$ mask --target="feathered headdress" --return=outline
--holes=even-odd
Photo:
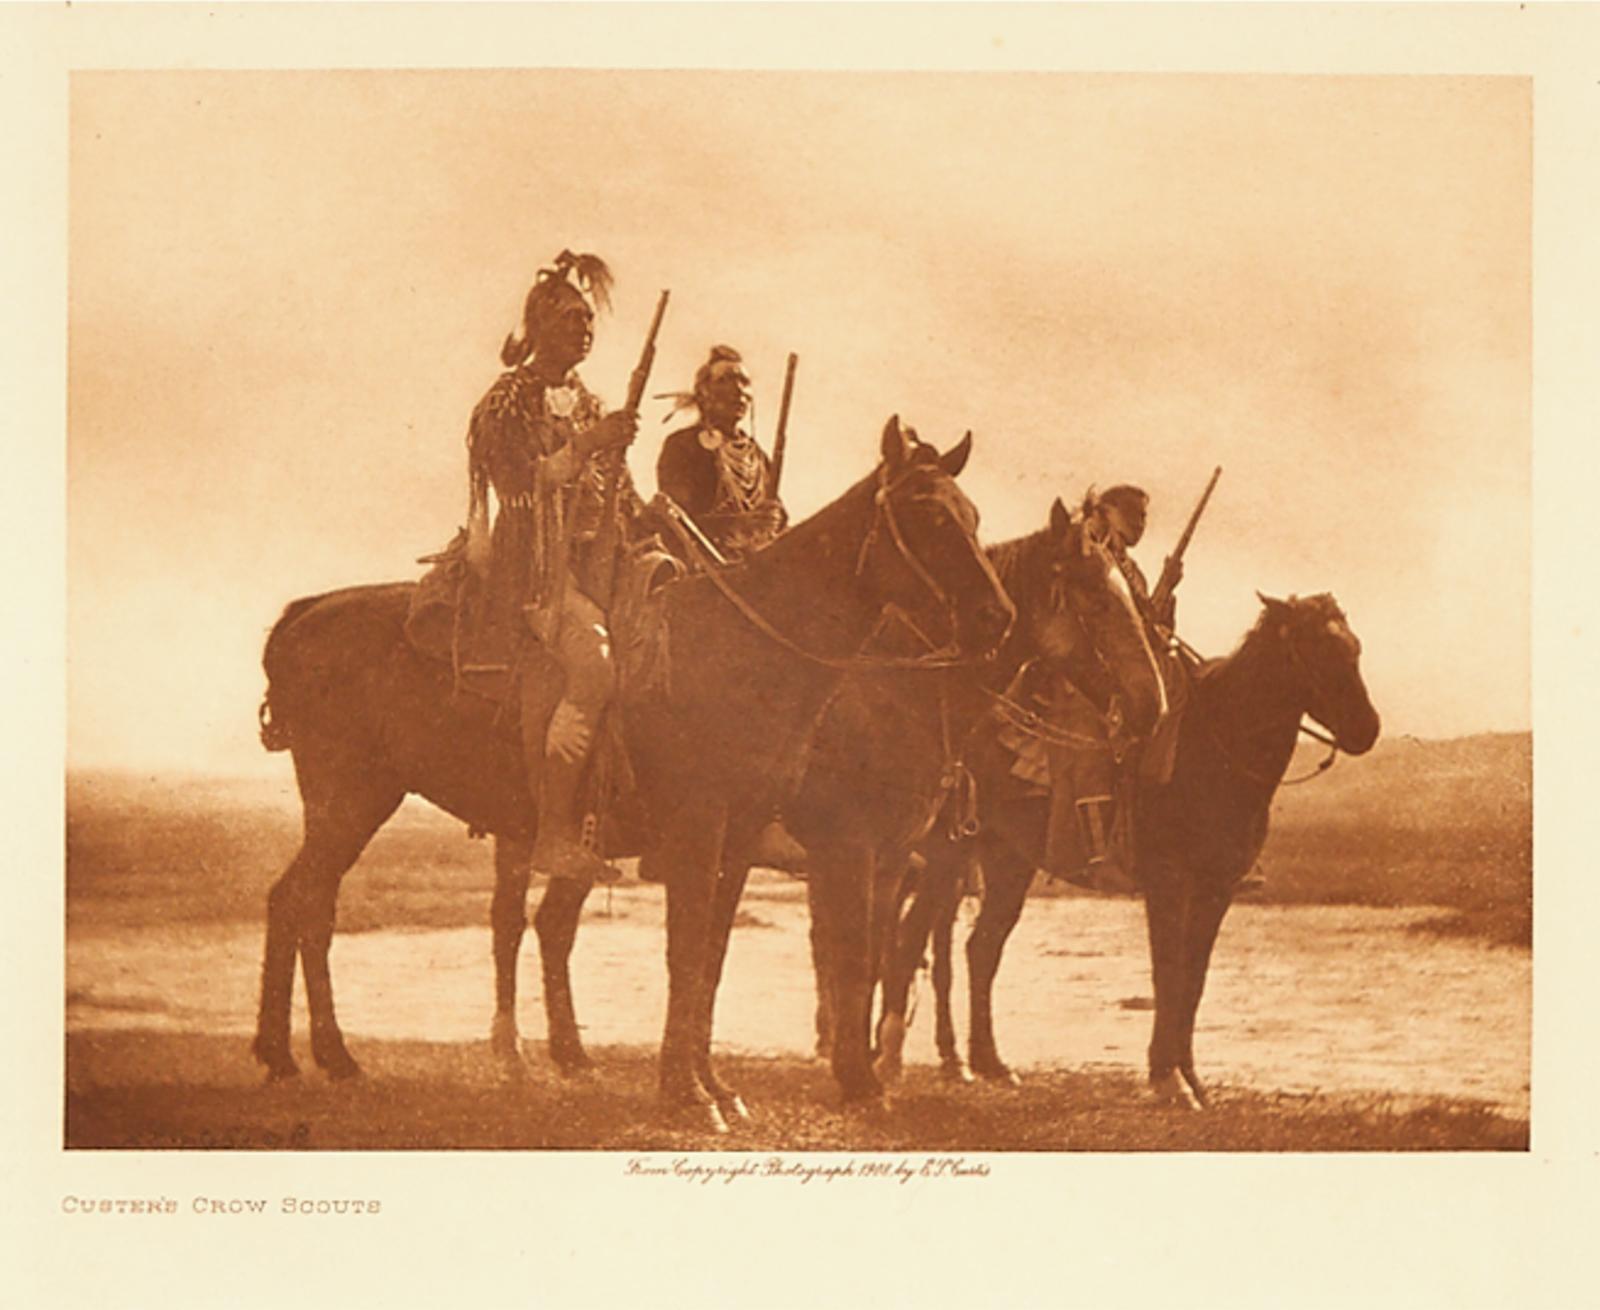
[[[697,370],[692,391],[660,393],[653,398],[671,400],[672,404],[662,422],[670,421],[680,412],[691,407],[703,411],[703,398],[711,382],[731,371],[737,372],[747,386],[750,380],[744,370],[741,353],[728,345],[712,346],[708,360]]]
[[[501,359],[509,367],[517,367],[529,358],[544,319],[557,304],[564,288],[575,289],[599,310],[609,310],[613,277],[608,265],[598,255],[562,250],[551,267],[539,270],[525,301],[520,332],[508,335],[502,347]]]

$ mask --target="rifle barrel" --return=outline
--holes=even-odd
[[[605,462],[607,476],[598,533],[591,549],[589,591],[592,598],[603,607],[609,607],[614,581],[615,558],[619,543],[618,512],[621,479],[626,465],[626,451],[620,447],[609,454]],[[671,291],[663,289],[657,304],[638,363],[630,378],[625,408],[636,413],[642,401],[656,352],[656,341]]]
[[[784,383],[775,433],[772,460],[772,490],[775,498],[781,476],[786,448],[787,436],[787,424],[790,410],[797,364],[797,355],[791,352],[788,356]]]

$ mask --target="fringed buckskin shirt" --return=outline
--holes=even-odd
[[[575,478],[568,479],[575,438],[595,426],[606,413],[600,401],[573,372],[563,386],[547,386],[525,365],[501,374],[473,411],[468,436],[474,515],[486,514],[487,488],[492,485],[499,507],[491,538],[489,592],[496,610],[539,602],[550,594],[561,534],[570,533],[569,565],[576,566],[599,530],[607,483],[606,457],[598,452],[584,458]],[[620,467],[619,510],[628,522],[643,509],[623,459]],[[571,449],[567,459],[555,459]]]

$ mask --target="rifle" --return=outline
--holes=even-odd
[[[787,360],[786,372],[774,441],[771,469],[771,494],[776,498],[784,460],[787,436],[787,426],[797,365],[797,354],[790,353]]]
[[[614,586],[616,556],[621,542],[618,509],[619,495],[626,454],[624,447],[617,447],[605,456],[604,470],[606,481],[601,519],[587,562],[585,592],[604,609],[609,609]],[[637,414],[655,357],[656,341],[671,291],[663,289],[656,307],[638,363],[631,376],[624,408]]]
[[[1164,612],[1176,587],[1182,560],[1201,516],[1204,511],[1222,471],[1221,466],[1217,466],[1200,498],[1172,552],[1164,561],[1162,572],[1150,594],[1151,612],[1158,614]]]

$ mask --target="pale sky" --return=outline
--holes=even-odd
[[[465,512],[464,428],[535,271],[565,246],[606,256],[620,281],[585,379],[618,404],[657,293],[673,290],[651,392],[684,387],[712,342],[740,347],[756,379],[758,437],[769,444],[786,352],[800,354],[784,494],[797,516],[814,511],[867,470],[890,412],[943,446],[973,428],[977,450],[964,481],[992,542],[1042,526],[1051,497],[1124,480],[1145,484],[1155,499],[1143,559],[1152,576],[1215,463],[1226,471],[1189,555],[1178,613],[1189,641],[1221,654],[1255,618],[1255,592],[1334,592],[1365,643],[1364,671],[1388,732],[1434,736],[1529,727],[1530,98],[1525,79],[986,74],[517,73],[78,73],[71,84],[68,762],[247,770],[266,762],[254,735],[262,638],[286,601],[331,586],[417,576],[414,557],[447,541]],[[630,463],[647,493],[664,428],[651,405]]]

